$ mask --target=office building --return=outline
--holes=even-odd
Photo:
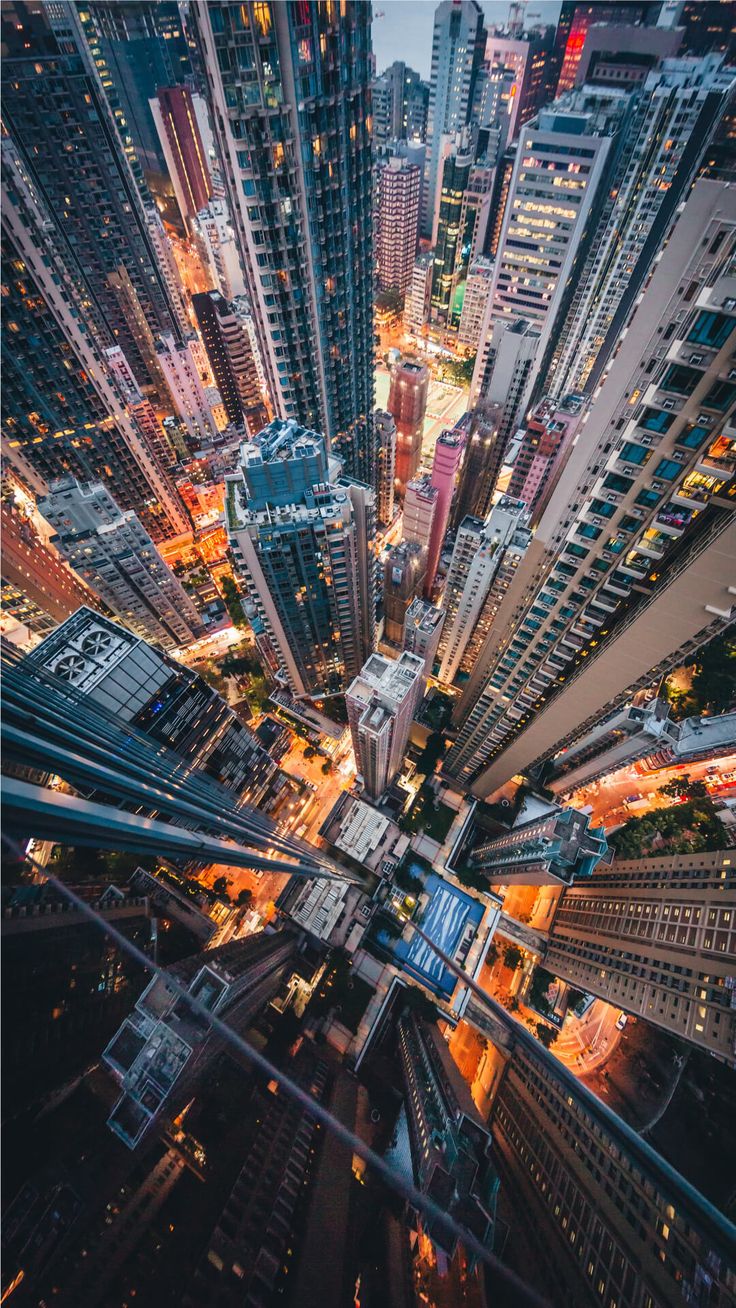
[[[733,1225],[684,1181],[675,1170],[533,1037],[522,1030],[516,1037],[490,1112],[494,1160],[500,1176],[501,1191],[515,1211],[524,1215],[522,1257],[526,1279],[555,1304],[668,1304],[696,1302],[703,1286],[711,1300],[724,1308],[733,1294]],[[515,1019],[500,1019],[507,1029]]]
[[[471,402],[474,406],[489,407],[494,414],[494,424],[497,429],[500,462],[499,470],[510,439],[522,421],[527,399],[532,389],[541,338],[539,328],[526,318],[493,319],[494,298],[491,293],[486,305],[486,314],[481,330],[481,338],[471,388]]]
[[[167,433],[150,400],[142,394],[131,368],[120,347],[114,346],[103,351],[108,373],[115,386],[128,417],[135,425],[162,468],[168,469],[178,461],[178,452],[168,439]]]
[[[85,584],[137,635],[160,644],[165,650],[187,644],[203,633],[201,619],[185,590],[166,564],[134,513],[121,511],[102,483],[81,483],[71,476],[52,483],[49,494],[38,501],[39,510],[56,532],[51,541]]]
[[[338,477],[334,484],[338,489],[346,491],[351,505],[355,531],[357,580],[360,616],[361,640],[362,649],[366,655],[376,648],[376,617],[378,601],[377,591],[379,564],[376,538],[377,528],[377,493],[371,486],[348,477]]]
[[[528,417],[508,485],[508,494],[524,501],[531,516],[532,522],[536,522],[541,516],[572,448],[574,438],[584,418],[586,400],[581,395],[569,394],[556,402],[549,399],[542,400]]]
[[[370,119],[370,9],[352,2],[335,22],[331,8],[306,6],[297,9],[247,0],[242,25],[232,26],[227,3],[198,2],[190,6],[190,21],[209,80],[208,93],[217,149],[222,160],[229,208],[236,235],[268,387],[277,415],[321,432],[349,475],[374,485],[375,471],[372,416],[374,405],[372,181]]]
[[[471,388],[471,397],[490,396],[492,361],[489,356],[496,350],[499,325],[515,326],[525,321],[538,336],[535,358],[537,366],[554,336],[563,304],[567,302],[590,228],[594,225],[629,106],[625,93],[588,88],[538,113],[521,132],[495,263],[493,289]],[[537,371],[530,369],[517,399],[513,422],[523,413],[531,395]]]
[[[477,112],[482,125],[501,124],[505,145],[515,141],[521,129],[555,93],[550,86],[552,30],[548,28],[527,33],[520,37],[489,31],[485,47],[483,72],[480,79]]]
[[[435,205],[441,166],[443,136],[457,132],[470,121],[478,72],[483,59],[486,37],[482,7],[474,0],[442,0],[435,11],[427,134],[429,150],[425,199],[422,228],[423,235],[435,243],[437,215]]]
[[[660,69],[649,73],[637,96],[625,129],[625,139],[613,172],[610,191],[600,214],[572,296],[540,367],[547,393],[558,398],[568,392],[593,391],[620,335],[622,316],[630,311],[677,217],[679,204],[686,197],[728,106],[734,82],[733,70],[723,67],[721,54],[713,54],[700,59],[665,59]],[[579,90],[564,101],[572,107],[586,95]]]
[[[396,424],[391,414],[377,409],[374,414],[374,426],[377,448],[377,500],[376,509],[378,522],[385,527],[391,523],[394,515],[396,442],[397,438]]]
[[[448,684],[452,683],[459,672],[471,672],[496,614],[530,542],[531,534],[526,525],[528,517],[524,503],[503,495],[485,521],[468,515],[459,523],[442,602],[445,620],[439,654],[439,679]]]
[[[156,97],[150,101],[150,108],[160,140],[162,150],[182,218],[186,227],[190,230],[195,218],[211,199],[213,191],[204,144],[200,133],[191,90],[185,85],[164,85],[157,88]]]
[[[471,410],[464,420],[465,449],[451,512],[451,525],[454,530],[467,515],[484,519],[490,511],[496,483],[502,464],[503,448],[499,435],[499,427],[503,417],[501,406],[484,405]]]
[[[425,582],[425,593],[430,596],[435,580],[441,552],[447,529],[459,470],[465,447],[465,431],[461,429],[443,431],[437,439],[434,452],[431,479],[432,486],[437,493],[428,546],[427,570]]]
[[[127,149],[132,149],[149,186],[161,200],[167,198],[167,161],[151,110],[151,102],[159,87],[172,87],[183,82],[191,74],[188,45],[178,5],[172,0],[94,0],[93,4],[85,6],[84,27],[108,99],[114,107],[119,128]]]
[[[439,497],[439,493],[427,474],[407,483],[403,509],[403,539],[408,542],[417,544],[427,554],[432,536],[434,521]]]
[[[427,366],[415,358],[405,358],[392,365],[388,406],[388,410],[396,422],[397,435],[395,468],[397,490],[403,496],[408,482],[415,476],[420,464],[423,431],[429,383],[429,372]]]
[[[455,247],[454,264],[446,321],[449,329],[454,332],[458,331],[470,267],[476,259],[483,255],[487,242],[492,210],[493,192],[496,172],[493,161],[496,144],[489,144],[487,151],[471,165],[461,199],[459,223],[459,238]]]
[[[516,881],[526,885],[569,885],[578,880],[587,880],[601,861],[611,860],[603,828],[592,828],[587,814],[572,808],[565,809],[533,798],[527,800],[516,823],[509,831],[484,841],[473,850],[470,859],[473,866],[488,875],[490,881]]]
[[[157,332],[180,331],[150,239],[140,188],[117,128],[115,117],[102,85],[83,29],[90,15],[70,5],[34,6],[18,1],[2,23],[6,85],[3,114],[5,126],[19,152],[33,188],[42,196],[53,231],[52,239],[69,264],[88,304],[84,309],[104,345],[120,344],[141,386],[159,386],[152,338]],[[53,95],[54,111],[49,113],[49,95]]]
[[[403,637],[403,649],[423,659],[425,676],[431,675],[435,661],[445,615],[443,610],[432,605],[424,599],[418,598],[413,600],[406,612]]]
[[[612,867],[599,867],[584,884],[566,887],[556,909],[544,966],[571,984],[650,1022],[732,1064],[736,1064],[736,1012],[732,1006],[736,919],[736,874],[728,850],[615,861]]]
[[[234,309],[216,290],[192,295],[192,304],[217,387],[224,405],[229,423],[245,427],[250,435],[257,433],[268,422],[268,412],[263,398],[249,335]]]
[[[383,602],[384,610],[384,639],[390,644],[401,648],[407,612],[412,603],[422,591],[426,569],[426,551],[417,543],[403,541],[387,550],[384,566]]]
[[[433,254],[424,252],[415,259],[409,289],[406,296],[403,321],[406,329],[416,335],[421,335],[429,319],[430,300],[433,275]]]
[[[189,522],[181,498],[136,424],[128,416],[115,386],[111,384],[103,351],[84,304],[85,291],[61,257],[52,224],[31,183],[13,143],[8,138],[2,142],[2,215],[4,327],[2,349],[3,379],[3,454],[7,463],[36,494],[43,494],[53,479],[72,473],[84,480],[103,480],[118,497],[122,508],[135,510],[155,540],[189,529]]]
[[[218,428],[201,381],[192,350],[192,342],[178,340],[171,335],[160,337],[157,346],[157,357],[177,414],[186,429],[191,450],[196,450],[205,445],[216,440]]]
[[[480,342],[483,323],[492,287],[494,265],[492,259],[479,255],[470,263],[465,284],[465,291],[457,330],[457,344],[466,348],[474,354],[477,350]]]
[[[433,274],[430,301],[430,322],[450,325],[453,311],[456,262],[460,262],[464,246],[468,244],[462,218],[465,197],[475,156],[476,144],[471,128],[466,128],[443,142],[437,181],[439,192],[435,202],[437,210]]]
[[[391,141],[403,139],[424,141],[426,137],[429,96],[429,85],[421,79],[420,75],[401,61],[395,61],[374,81],[372,91],[373,113],[373,134],[376,145],[380,147]]]
[[[213,198],[197,215],[192,224],[193,235],[198,245],[203,261],[209,270],[213,285],[228,302],[245,293],[245,285],[235,233],[226,202],[221,198]]]
[[[371,650],[366,645],[372,596],[362,594],[361,577],[370,580],[372,552],[359,560],[358,550],[369,534],[368,522],[375,510],[365,484],[353,490],[351,478],[330,483],[328,459],[322,437],[291,422],[276,419],[253,441],[242,444],[239,471],[226,479],[226,523],[237,571],[244,586],[249,607],[269,639],[280,678],[297,694],[322,694],[343,689],[357,673]]]
[[[588,32],[593,25],[631,25],[645,21],[648,12],[660,10],[658,5],[627,3],[577,3],[568,1],[562,5],[559,17],[556,40],[559,69],[556,91],[557,96],[575,87],[578,69],[585,47]]]
[[[424,661],[419,656],[403,651],[396,660],[373,653],[346,691],[346,704],[358,776],[362,781],[364,791],[370,799],[379,800],[402,766],[412,719],[424,692]]]
[[[612,708],[624,702],[722,629],[730,619],[728,552],[734,530],[727,499],[718,495],[733,473],[729,426],[736,394],[729,376],[735,324],[729,262],[736,237],[736,207],[725,182],[697,182],[628,328],[586,425],[585,440],[576,444],[456,710],[459,736],[444,766],[459,780],[486,795],[514,774],[548,758]]]
[[[125,627],[84,607],[80,608],[23,660],[22,669],[31,676],[48,674],[76,694],[71,706],[71,716],[88,723],[99,742],[104,736],[95,719],[95,708],[115,716],[115,723],[133,763],[131,732],[145,735],[158,750],[163,746],[174,752],[194,776],[201,774],[218,782],[217,794],[221,803],[224,789],[230,792],[235,803],[260,804],[267,798],[279,775],[276,765],[254,736],[225,701],[204,679]],[[139,805],[146,804],[146,796],[140,796]],[[150,781],[158,780],[151,769]],[[163,767],[169,761],[162,756]]]
[[[492,1140],[489,1126],[482,1118],[436,1024],[426,1022],[407,1010],[400,1016],[397,1026],[397,1043],[404,1084],[404,1111],[415,1178],[419,1189],[437,1202],[444,1211],[488,1247],[492,1246],[498,1178],[492,1159]],[[419,1222],[428,1237],[450,1258],[457,1248],[447,1233],[422,1217]]]
[[[412,281],[417,244],[422,177],[420,168],[398,154],[378,163],[376,173],[375,253],[379,291],[397,291],[404,299]]]
[[[596,23],[588,29],[575,76],[576,88],[588,83],[615,85],[631,90],[638,88],[646,81],[649,70],[678,54],[684,35],[684,27],[617,25]]]
[[[206,1009],[239,1033],[245,1030],[260,1009],[276,994],[296,953],[296,941],[292,934],[261,932],[186,959],[168,968],[166,976],[155,976],[137,1002],[134,1009],[105,1049],[103,1059],[120,1083],[122,1092],[108,1119],[108,1126],[133,1150],[154,1127],[166,1127],[184,1106],[224,1043],[198,1008],[192,1008],[180,993],[182,989]]]
[[[96,599],[80,579],[70,570],[56,551],[41,542],[31,521],[9,502],[3,502],[0,510],[2,525],[2,557],[0,563],[0,613],[3,623],[10,617],[38,638],[45,635],[82,605],[96,604]]]

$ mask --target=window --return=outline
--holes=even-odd
[[[626,494],[634,484],[632,479],[614,473],[610,473],[603,479],[603,484],[604,488],[621,494]]]
[[[665,480],[671,480],[682,471],[681,465],[673,460],[669,459],[662,459],[659,463],[654,471],[654,475]]]
[[[645,507],[654,507],[659,501],[660,496],[656,492],[649,490],[643,490],[637,495],[635,503]]]
[[[675,437],[676,444],[690,448],[698,448],[704,440],[708,439],[710,434],[707,428],[699,425],[690,425]]]
[[[638,424],[648,430],[660,433],[666,432],[669,428],[674,420],[674,415],[665,411],[647,407],[644,409]]]
[[[715,384],[708,393],[703,402],[704,406],[716,409],[719,411],[725,411],[733,402],[736,397],[736,384],[724,381],[720,381]]]
[[[639,465],[645,465],[651,456],[651,451],[642,446],[626,440],[621,447],[618,456],[622,461]]]
[[[713,311],[701,311],[696,317],[687,336],[687,340],[719,350],[728,339],[734,327],[734,320],[729,316]]]
[[[660,388],[680,395],[689,396],[702,378],[702,374],[695,369],[679,364],[672,364],[666,370],[659,384]]]

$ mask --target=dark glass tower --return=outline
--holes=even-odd
[[[44,9],[15,0],[3,12],[4,105],[2,117],[55,228],[53,238],[82,285],[87,312],[103,344],[121,345],[140,385],[162,386],[155,359],[154,335],[180,331],[146,222],[139,182],[128,158],[76,9],[71,5],[51,5]]]
[[[234,7],[216,0],[190,6],[207,74],[214,126],[268,383],[278,415],[323,433],[351,476],[374,483],[375,445],[371,420],[373,405],[373,280],[370,93],[370,6],[364,3],[247,3]]]

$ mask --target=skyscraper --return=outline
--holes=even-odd
[[[432,286],[430,301],[430,322],[447,324],[451,317],[456,264],[462,256],[463,247],[466,243],[462,219],[465,197],[475,156],[476,143],[469,128],[456,134],[454,140],[446,142],[441,154],[438,176],[439,194],[437,202],[436,230]]]
[[[102,483],[81,483],[71,476],[52,483],[50,493],[39,500],[39,510],[56,532],[52,542],[90,589],[135,633],[168,649],[189,643],[203,632],[202,622],[196,609],[181,584],[168,567],[134,513],[121,511]]]
[[[387,552],[384,564],[383,602],[384,606],[384,638],[387,642],[400,648],[402,644],[407,611],[422,589],[426,570],[426,551],[417,543],[404,541],[390,548]]]
[[[736,237],[736,208],[725,182],[697,182],[622,342],[589,418],[585,437],[574,448],[457,708],[459,736],[444,766],[460,780],[486,794],[517,771],[554,752],[604,711],[621,703],[684,653],[698,648],[730,620],[727,554],[733,532],[730,504],[724,493],[734,468],[730,421],[736,398],[729,372],[735,322],[727,268]]]
[[[427,135],[429,153],[422,232],[434,242],[436,215],[435,202],[441,165],[442,139],[444,135],[456,132],[468,123],[473,105],[477,75],[483,59],[486,39],[482,9],[476,0],[442,0],[435,12]]]
[[[392,365],[388,406],[388,410],[396,422],[397,436],[395,468],[396,472],[396,486],[403,497],[407,483],[417,472],[421,457],[422,440],[429,382],[429,374],[427,366],[416,359],[406,358]]]
[[[403,649],[418,656],[423,659],[425,675],[431,675],[436,656],[445,615],[443,610],[432,605],[422,598],[413,600],[406,612],[403,637]]]
[[[158,385],[152,336],[161,331],[180,331],[149,235],[142,197],[86,40],[82,18],[89,21],[89,14],[70,5],[32,6],[18,0],[2,20],[6,78],[4,121],[54,228],[53,240],[84,290],[85,309],[102,343],[121,345],[141,385]]]
[[[396,139],[425,140],[429,99],[429,85],[421,79],[418,73],[401,61],[394,61],[373,83],[372,94],[374,127],[373,133],[376,144],[380,146]]]
[[[378,521],[386,527],[391,523],[394,513],[396,441],[397,437],[396,424],[391,414],[377,409],[374,414],[374,426],[377,444],[377,502],[376,509]]]
[[[554,974],[731,1062],[736,1062],[736,1015],[731,1005],[736,905],[736,877],[727,852],[711,852],[616,861],[612,867],[600,867],[586,883],[566,888],[555,913],[545,964]]]
[[[117,120],[131,146],[149,184],[159,195],[163,194],[162,182],[167,170],[167,163],[149,104],[159,88],[182,84],[190,73],[189,50],[178,6],[174,0],[94,0],[84,7],[87,38],[94,51],[106,93],[118,110]]]
[[[554,98],[550,86],[552,30],[547,28],[516,36],[490,32],[485,46],[483,72],[478,84],[482,93],[477,108],[480,120],[485,125],[497,123],[502,126],[505,145],[515,141],[523,125],[542,108],[546,100]]]
[[[494,264],[492,260],[484,256],[479,256],[470,263],[465,284],[465,291],[458,326],[457,343],[475,353],[480,342],[483,322],[492,286]]]
[[[485,521],[468,515],[459,523],[442,601],[445,619],[439,652],[439,679],[449,684],[453,682],[458,672],[471,672],[490,627],[530,541],[531,534],[526,526],[528,517],[524,503],[503,495]]]
[[[403,321],[406,328],[416,335],[421,335],[429,319],[429,310],[433,271],[433,256],[429,252],[418,255],[415,259],[410,286],[406,296]]]
[[[189,1007],[178,991],[182,988],[235,1031],[245,1031],[257,1012],[275,995],[296,952],[296,939],[290,932],[261,932],[185,959],[168,969],[168,975],[178,984],[175,990],[163,976],[154,976],[133,1010],[106,1048],[102,1058],[120,1081],[122,1093],[108,1118],[108,1124],[130,1149],[135,1148],[155,1124],[168,1122],[182,1109],[204,1073],[224,1044],[221,1036],[216,1036],[201,1013]]]
[[[426,474],[407,483],[403,509],[403,537],[406,542],[418,544],[427,556],[433,531],[433,526],[440,493]]]
[[[501,324],[529,323],[538,336],[535,355],[537,367],[555,331],[561,308],[571,292],[572,279],[580,263],[582,245],[600,207],[611,161],[630,103],[625,93],[588,88],[540,112],[521,132],[496,260],[492,294],[471,388],[473,398],[488,395],[492,369],[488,353],[496,348],[496,337]],[[514,420],[525,410],[536,374],[531,368],[518,398]]]
[[[403,651],[396,660],[373,653],[346,691],[346,705],[351,732],[357,772],[362,781],[365,793],[373,800],[379,800],[400,769],[408,740],[411,723],[424,691],[424,660],[416,655]]]
[[[524,501],[533,521],[539,520],[571,449],[574,437],[584,418],[585,406],[584,396],[572,394],[564,396],[557,403],[547,398],[536,406],[527,421],[508,486],[508,493]]]
[[[546,802],[527,801],[533,810],[529,816],[523,813],[510,830],[483,842],[473,850],[470,859],[472,865],[487,874],[490,880],[517,881],[525,885],[572,884],[574,880],[587,881],[601,860],[610,860],[604,829],[591,827],[588,815],[573,808],[564,809]]]
[[[190,525],[183,503],[142,432],[126,410],[125,400],[111,379],[102,347],[82,284],[62,253],[56,229],[11,140],[2,141],[3,204],[2,209],[4,324],[3,341],[3,455],[35,493],[43,495],[51,480],[71,473],[83,480],[102,480],[113,490],[122,508],[136,511],[154,539],[188,530]]]
[[[229,423],[245,427],[252,436],[268,422],[268,413],[261,391],[252,347],[246,328],[240,321],[233,307],[216,291],[192,295],[192,303],[216,384],[225,407]]]
[[[415,1174],[421,1191],[441,1200],[443,1211],[462,1220],[483,1243],[492,1244],[498,1177],[492,1159],[492,1138],[488,1125],[481,1116],[436,1024],[426,1022],[407,1010],[399,1019],[397,1030],[399,1055],[405,1091],[404,1107]],[[447,1234],[427,1222],[425,1232],[451,1258],[456,1248]]]
[[[342,689],[357,673],[371,650],[366,647],[373,596],[362,593],[361,580],[372,581],[373,542],[366,541],[374,511],[371,489],[363,484],[353,490],[350,478],[331,483],[323,438],[293,423],[276,419],[253,441],[242,444],[239,471],[226,479],[226,521],[237,572],[245,585],[248,609],[257,617],[268,636],[282,680],[297,694],[318,694]]]
[[[465,435],[463,430],[444,431],[438,437],[435,446],[431,478],[431,483],[437,494],[428,547],[427,570],[425,582],[425,593],[430,596],[435,579],[448,523],[458,472],[465,446]]]
[[[456,528],[468,514],[484,520],[490,511],[496,484],[502,466],[505,444],[501,429],[504,419],[504,411],[501,405],[486,403],[472,410],[466,423],[465,450],[456,492],[452,508],[452,525]]]
[[[541,335],[539,325],[524,317],[493,318],[494,297],[492,292],[488,297],[471,389],[471,401],[474,406],[489,410],[493,415],[493,425],[498,437],[498,474],[510,439],[521,420],[534,382]]]
[[[269,390],[278,415],[322,432],[329,446],[343,458],[346,472],[372,484],[376,473],[373,431],[373,266],[370,110],[370,9],[353,1],[339,14],[330,7],[252,2],[235,11],[218,1],[191,5],[190,15],[207,72],[214,130]]]
[[[83,604],[96,603],[95,597],[66,565],[56,551],[41,543],[31,522],[9,503],[3,502],[1,510],[2,538],[0,612],[3,620],[10,617],[25,627],[38,638],[46,634]]]
[[[94,718],[95,708],[114,716],[122,747],[130,756],[131,732],[144,734],[156,746],[167,747],[177,755],[193,778],[200,772],[219,783],[216,793],[222,800],[223,788],[231,794],[235,803],[259,804],[266,800],[280,775],[277,766],[225,700],[198,675],[119,623],[91,611],[87,606],[80,608],[23,660],[22,669],[31,677],[39,673],[44,681],[50,675],[61,691],[68,686],[76,695],[70,711],[81,721],[89,704],[92,716],[84,721],[100,745],[105,727]],[[156,781],[153,767],[147,768],[148,781]],[[168,758],[162,755],[161,766],[165,773]],[[146,794],[140,794],[138,807],[146,803]],[[209,822],[202,809],[202,825]]]
[[[187,431],[193,451],[217,438],[217,425],[202,384],[192,348],[196,338],[193,332],[191,339],[179,340],[170,334],[160,337],[157,343],[157,357],[177,414]]]
[[[404,298],[412,280],[417,245],[422,176],[419,167],[401,156],[395,155],[378,163],[376,186],[376,263],[379,289],[383,291],[395,290]]]
[[[648,74],[625,127],[625,142],[617,160],[611,186],[578,277],[576,289],[554,336],[549,339],[541,366],[544,388],[553,396],[594,389],[617,342],[623,316],[631,309],[677,216],[678,207],[688,192],[726,109],[734,83],[733,70],[722,67],[722,55],[716,54],[699,59],[665,59],[660,68]],[[577,91],[566,103],[574,104],[584,93]]]
[[[640,22],[646,18],[647,13],[658,9],[658,5],[619,3],[578,3],[569,1],[561,6],[556,41],[559,53],[560,67],[556,90],[558,95],[575,87],[578,66],[584,50],[587,33],[593,24],[624,25]]]
[[[151,100],[151,109],[182,218],[190,228],[196,216],[208,203],[214,193],[204,146],[197,121],[191,91],[186,85],[158,86],[155,99]]]
[[[500,1176],[502,1193],[524,1218],[522,1256],[527,1276],[556,1304],[670,1304],[699,1298],[701,1285],[708,1296],[726,1306],[733,1281],[733,1227],[727,1219],[692,1189],[653,1149],[524,1029],[512,1035],[512,1053],[505,1066],[490,1114],[495,1160]]]

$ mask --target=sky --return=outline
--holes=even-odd
[[[395,60],[403,60],[428,80],[430,73],[434,10],[437,6],[437,0],[373,0],[373,42],[378,73]],[[525,0],[527,23],[532,26],[539,22],[556,23],[560,7],[559,0]],[[482,5],[488,24],[503,24],[508,16],[509,7],[508,0],[486,0]]]

